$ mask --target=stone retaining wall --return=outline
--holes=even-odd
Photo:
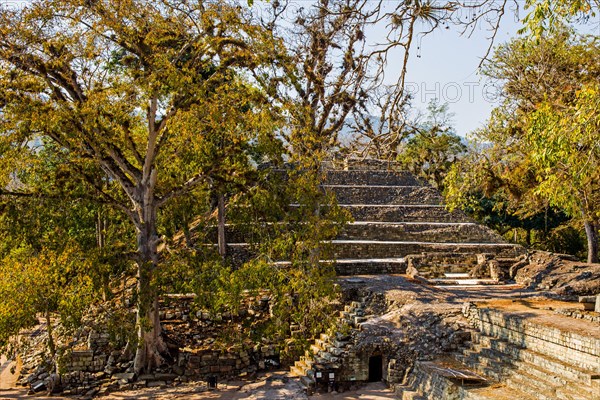
[[[412,223],[394,222],[383,223],[379,222],[360,222],[346,224],[336,239],[343,240],[376,240],[421,242],[435,242],[442,243],[446,242],[459,243],[502,243],[503,239],[494,232],[484,226],[473,223],[440,223],[416,222]],[[251,232],[242,225],[236,226],[226,225],[226,238],[229,243],[239,243],[252,242]],[[217,229],[214,225],[204,229],[207,240],[212,243],[217,243]],[[267,227],[261,227],[266,232]]]
[[[377,171],[352,170],[348,171],[330,170],[326,172],[325,183],[331,185],[382,185],[405,186],[427,186],[423,182],[419,181],[414,175],[407,171],[394,172],[377,170]]]
[[[439,253],[473,254],[484,253],[493,254],[498,257],[517,257],[520,253],[521,249],[517,246],[502,244],[479,244],[457,243],[430,243],[408,242],[360,241],[334,241],[332,246],[335,258],[340,259],[358,259],[371,258],[375,259],[386,258],[401,258],[411,254],[418,254],[425,253],[428,255]]]
[[[431,187],[423,186],[332,186],[324,185],[326,191],[334,193],[339,204],[418,204],[441,205],[443,202],[443,198],[437,190]]]
[[[376,206],[370,205],[344,205],[343,208],[348,210],[356,221],[400,222],[435,222],[458,223],[473,222],[465,215],[459,211],[448,212],[443,206],[423,205],[401,205],[397,206],[389,205]]]
[[[401,168],[398,162],[388,160],[372,159],[358,159],[350,158],[352,159],[345,158],[347,159],[333,159],[323,162],[323,167],[328,169],[349,170],[374,170],[378,171],[383,170],[398,170]]]
[[[125,350],[114,349],[109,342],[109,334],[88,329],[82,331],[78,337],[79,347],[88,347],[82,350],[75,350],[64,356],[59,363],[60,376],[54,375],[41,367],[19,381],[21,385],[36,384],[37,389],[59,387],[68,395],[80,395],[93,396],[116,390],[123,390],[141,387],[161,386],[191,380],[205,380],[212,375],[219,380],[232,377],[243,377],[279,364],[280,345],[266,340],[252,341],[245,332],[237,343],[224,349],[217,340],[222,331],[249,321],[259,323],[269,316],[269,297],[267,292],[262,292],[257,295],[246,298],[235,316],[228,313],[211,314],[205,311],[199,310],[194,306],[194,295],[175,295],[165,296],[161,299],[159,315],[163,329],[171,339],[178,343],[179,351],[175,353],[176,359],[166,368],[157,370],[156,373],[137,376],[133,373],[132,353]]]
[[[437,253],[439,254],[429,253],[428,254],[410,255],[406,259],[408,268],[418,273],[418,275],[428,278],[440,278],[445,276],[445,273],[468,273],[471,269],[479,264],[479,258],[477,254]]]
[[[393,261],[387,260],[383,260],[375,262],[362,261],[358,262],[338,262],[335,264],[335,268],[337,275],[360,275],[383,274],[402,274],[406,273],[406,268],[407,264],[402,260]]]
[[[351,223],[345,226],[342,232],[338,235],[338,239],[374,240],[412,241],[435,242],[442,243],[446,242],[459,243],[502,243],[503,241],[497,234],[484,226],[472,223],[447,224],[441,223]]]
[[[593,335],[585,335],[585,332],[579,333],[572,330],[562,330],[556,327],[548,325],[543,325],[526,315],[520,315],[516,313],[505,312],[488,308],[480,308],[470,303],[465,307],[464,314],[483,334],[500,338],[518,346],[532,350],[561,360],[584,369],[594,371],[600,374],[600,340],[597,336],[597,332]]]
[[[93,350],[81,350],[79,351],[72,351],[64,360],[64,369],[68,372],[90,372],[92,373],[104,370],[107,360],[107,355],[102,353],[95,354]]]

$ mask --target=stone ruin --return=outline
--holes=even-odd
[[[600,398],[600,313],[586,310],[596,297],[582,297],[583,307],[544,298],[525,287],[549,289],[560,279],[547,270],[537,269],[532,260],[540,259],[539,266],[544,264],[544,256],[530,255],[520,246],[508,243],[488,228],[476,223],[459,211],[447,212],[439,192],[407,172],[397,171],[392,163],[368,160],[359,162],[329,163],[323,188],[334,193],[340,205],[348,209],[354,218],[332,243],[338,280],[343,293],[344,305],[334,326],[316,338],[305,355],[291,365],[290,373],[302,383],[307,393],[318,391],[344,391],[368,382],[383,381],[402,399],[474,399],[557,399],[572,400]],[[213,317],[194,310],[188,297],[163,298],[161,317],[166,330],[197,344],[195,348],[183,349],[172,367],[147,376],[135,377],[131,372],[131,362],[119,352],[103,351],[107,336],[91,330],[86,337],[89,347],[72,353],[64,379],[70,393],[94,396],[111,391],[154,386],[165,387],[192,379],[252,378],[256,373],[274,367],[281,361],[277,343],[258,343],[250,348],[215,349],[211,344],[210,330],[219,330],[221,322],[231,318],[225,315]],[[600,294],[600,266],[565,265],[565,274],[574,284],[562,285],[560,294]],[[247,305],[244,318],[255,318],[268,312],[267,296],[259,296]],[[49,376],[36,370],[23,380],[30,385],[48,384]],[[552,269],[562,273],[560,262],[551,261]],[[525,285],[503,284],[513,278]],[[586,281],[592,284],[584,287],[576,284]],[[240,241],[231,247],[244,247],[239,236]]]
[[[507,243],[498,235],[459,212],[447,212],[436,190],[408,173],[394,171],[387,165],[372,161],[368,163],[347,163],[341,168],[328,170],[324,188],[336,194],[339,204],[351,211],[354,219],[333,243],[340,283],[349,299],[340,314],[337,328],[320,336],[302,358],[291,367],[291,373],[299,377],[309,391],[343,391],[362,383],[383,380],[403,399],[546,399],[600,399],[600,327],[592,314],[582,318],[582,311],[570,316],[562,302],[556,310],[530,292],[524,294],[521,286],[501,284],[515,277],[519,267],[528,265],[525,248]],[[594,278],[587,272],[577,277]],[[600,277],[600,268],[595,268],[593,274]],[[476,284],[469,292],[468,286],[455,284]]]
[[[408,172],[393,170],[393,163],[369,160],[357,162],[346,161],[342,169],[331,169],[327,171],[323,188],[335,194],[339,204],[349,210],[354,219],[333,242],[337,274],[342,275],[373,274],[391,273],[404,274],[408,271],[410,275],[439,280],[470,277],[496,279],[502,278],[499,268],[512,265],[526,251],[520,246],[508,243],[497,234],[485,226],[476,223],[458,210],[449,212],[443,203],[443,198],[437,190]]]

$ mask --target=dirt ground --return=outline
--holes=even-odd
[[[357,390],[337,393],[318,394],[308,397],[303,392],[297,379],[288,377],[286,373],[280,373],[274,378],[267,378],[251,384],[244,384],[244,382],[230,382],[220,385],[217,390],[208,391],[205,385],[192,383],[169,388],[147,388],[143,390],[138,390],[116,393],[100,398],[108,400],[165,400],[170,399],[209,400],[213,399],[230,400],[238,400],[242,399],[257,400],[263,399],[270,400],[351,400],[355,399],[366,400],[382,400],[395,398],[393,392],[387,388],[383,382],[371,383]],[[67,397],[39,395],[27,395],[27,390],[14,389],[10,390],[0,390],[0,400],[7,400],[28,398],[38,400],[76,399],[78,397]]]

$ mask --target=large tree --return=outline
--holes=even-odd
[[[537,42],[522,38],[500,47],[483,72],[501,84],[504,102],[496,109],[486,127],[474,134],[480,143],[478,154],[474,153],[463,165],[450,174],[448,194],[452,203],[465,203],[469,187],[478,186],[486,194],[499,194],[515,212],[529,217],[550,206],[556,207],[583,222],[588,240],[588,262],[598,262],[598,241],[599,195],[598,176],[599,166],[598,141],[598,84],[600,76],[600,49],[596,38],[579,37],[564,30],[542,38]]]
[[[161,239],[157,227],[157,214],[174,199],[187,194],[199,185],[210,185],[214,176],[235,175],[237,166],[245,162],[238,151],[242,143],[272,139],[271,113],[261,90],[251,90],[246,77],[271,61],[275,46],[268,31],[246,19],[239,8],[224,2],[166,1],[150,2],[131,0],[112,2],[65,0],[38,0],[19,10],[0,10],[0,130],[3,170],[4,195],[22,195],[33,188],[18,183],[18,175],[33,165],[29,161],[37,156],[35,143],[55,143],[65,174],[86,184],[98,201],[109,205],[126,214],[135,228],[137,281],[137,347],[134,370],[141,371],[159,365],[165,347],[162,340],[153,278],[160,263],[157,249]]]

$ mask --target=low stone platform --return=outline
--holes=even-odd
[[[471,287],[440,287],[399,275],[365,275],[339,278],[340,285],[346,291],[371,298],[379,298],[384,308],[366,308],[366,319],[355,342],[355,351],[347,364],[342,365],[343,376],[354,376],[366,379],[361,373],[370,368],[369,361],[373,355],[381,355],[383,359],[384,378],[395,390],[399,399],[438,400],[597,400],[600,396],[600,324],[591,320],[572,317],[562,311],[575,309],[585,312],[583,304],[573,301],[568,302],[542,297],[542,293],[516,285],[502,285]],[[416,350],[419,356],[406,376],[405,348],[409,354]],[[446,327],[451,327],[454,332],[446,336]],[[370,310],[377,310],[376,314],[368,315]],[[431,335],[425,342],[421,337]]]

